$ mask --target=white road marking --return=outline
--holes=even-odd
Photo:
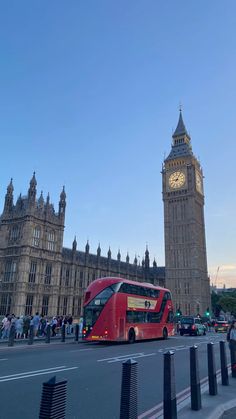
[[[11,375],[3,377],[0,377],[0,383],[3,382],[21,379],[24,379],[37,376],[48,374],[58,373],[63,371],[67,371],[76,369],[79,367],[68,367],[70,368],[55,367],[54,369],[52,368],[45,370],[38,370],[42,372],[34,372],[34,371],[26,373]]]
[[[9,359],[2,358],[4,359],[0,359],[0,361],[5,361]]]
[[[31,371],[20,373],[10,375],[6,376],[0,376],[0,380],[5,378],[8,377],[12,377],[24,375],[28,374],[41,372],[48,371],[58,369],[66,368],[66,366],[60,366],[56,367],[53,367],[45,369],[39,370]]]
[[[97,360],[97,362],[107,361],[117,358],[122,358],[133,357],[137,355],[140,355],[140,353],[135,353],[133,354],[120,355],[110,358],[109,358]]]
[[[146,354],[142,353],[128,354],[119,356],[115,356],[111,358],[109,358],[97,360],[97,362],[105,362],[107,361],[109,363],[118,362],[122,362],[127,360],[131,358],[134,359],[138,358],[151,356],[156,355],[156,351],[155,353]]]
[[[68,352],[73,352],[86,351],[90,351],[95,349],[91,348],[87,348],[85,349],[81,349],[71,350]]]
[[[132,359],[136,359],[139,358],[152,356],[156,355],[156,353],[152,353],[150,354],[142,354],[132,357]],[[123,362],[130,359],[130,357],[126,358],[119,359],[119,358],[109,361],[107,362],[110,363],[119,362]]]

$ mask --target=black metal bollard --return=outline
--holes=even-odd
[[[220,341],[220,352],[221,370],[221,379],[222,385],[228,386],[229,385],[229,381],[227,363],[226,352],[225,347],[225,343],[224,341]]]
[[[67,380],[56,383],[56,377],[54,377],[44,384],[43,382],[43,389],[40,408],[39,419],[65,419],[66,401],[66,390]]]
[[[77,323],[75,326],[75,341],[78,342],[79,338],[79,326]]]
[[[174,356],[174,351],[169,351],[165,353],[164,354],[164,406],[163,418],[166,419],[176,419],[177,417],[176,393],[175,382]]]
[[[51,333],[51,327],[49,323],[46,328],[46,332],[45,343],[50,343]]]
[[[231,369],[232,377],[235,378],[236,378],[236,342],[234,340],[230,340],[230,348],[231,364]]]
[[[61,328],[61,342],[65,342],[65,332],[66,328],[64,323]]]
[[[201,409],[202,408],[201,399],[201,389],[199,375],[198,351],[198,347],[194,345],[194,346],[190,347],[190,377],[191,397],[191,409],[196,411]]]
[[[30,325],[29,332],[28,345],[32,345],[34,340],[34,326],[32,325]]]
[[[15,324],[12,324],[10,328],[8,343],[8,347],[14,346],[14,342],[16,330],[15,329]]]
[[[137,404],[137,362],[130,359],[122,363],[122,379],[121,392],[120,415],[120,419],[138,419]]]
[[[213,395],[217,395],[217,388],[216,369],[215,365],[214,346],[214,342],[213,344],[212,342],[207,344],[208,364],[208,374],[209,390],[209,394],[215,396]]]

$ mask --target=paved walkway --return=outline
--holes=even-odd
[[[215,396],[210,396],[208,392],[208,383],[205,387],[205,392],[202,396],[202,409],[198,411],[191,410],[190,405],[190,400],[185,401],[185,405],[178,413],[178,419],[189,419],[190,417],[194,419],[202,419],[203,417],[206,419],[236,419],[236,378],[231,378],[231,372],[229,372],[229,386],[223,386],[218,382],[218,394]]]
[[[227,411],[223,414],[222,419],[235,419],[236,417],[236,408],[232,408],[234,409],[231,409]]]

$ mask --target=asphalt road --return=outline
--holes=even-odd
[[[167,350],[175,351],[176,392],[178,393],[189,386],[189,347],[195,344],[199,349],[200,378],[207,376],[207,343],[211,341],[215,343],[216,368],[220,368],[219,359],[219,341],[225,339],[225,334],[216,334],[212,332],[200,337],[178,336],[172,337],[165,341],[159,340],[154,341],[138,342],[132,345],[126,344],[118,344],[106,345],[94,343],[77,343],[73,342],[45,344],[36,343],[32,346],[20,345],[9,348],[0,346],[0,397],[1,401],[0,414],[0,419],[34,419],[38,417],[39,413],[42,388],[42,383],[47,381],[54,376],[60,381],[64,379],[68,380],[67,389],[67,419],[119,419],[122,361],[131,358],[138,362],[138,410],[140,417],[146,419],[150,418],[154,413],[146,413],[162,401],[163,373],[163,353]]]

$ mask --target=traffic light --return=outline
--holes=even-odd
[[[176,317],[177,315],[178,317],[182,315],[182,313],[180,309],[181,308],[178,308],[176,313]]]
[[[205,313],[208,318],[210,316],[210,312],[209,307],[207,308]]]

